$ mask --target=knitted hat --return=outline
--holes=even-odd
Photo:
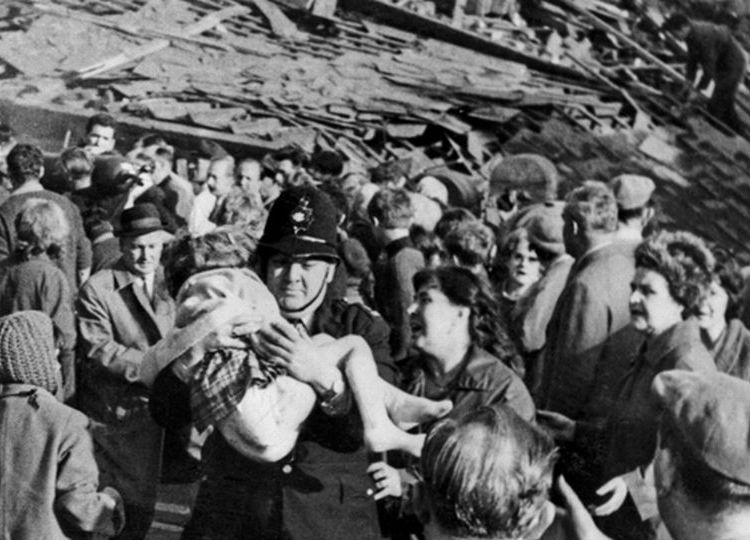
[[[20,311],[4,317],[0,318],[0,384],[17,383],[34,385],[45,389],[54,394],[59,386],[59,368],[56,356],[52,321],[45,313],[38,311]]]

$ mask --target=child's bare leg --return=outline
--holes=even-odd
[[[300,427],[311,411],[315,403],[316,397],[311,387],[288,376],[280,376],[264,388],[254,386],[249,388],[233,413],[218,423],[217,428],[233,448],[248,458],[262,462],[274,462],[282,458],[292,450],[296,442]]]
[[[448,414],[452,410],[453,404],[449,399],[437,401],[422,397],[412,395],[381,379],[383,390],[385,405],[389,415],[393,422],[405,429],[440,418]]]
[[[360,336],[345,336],[331,345],[336,352],[346,351],[339,359],[338,366],[346,375],[350,387],[355,397],[363,422],[365,441],[370,450],[376,452],[398,449],[419,457],[425,436],[408,434],[394,425],[388,415],[384,399],[384,386],[378,374],[370,348]]]
[[[356,371],[355,376],[361,371],[364,375],[372,375],[373,379],[358,378],[363,384],[369,384],[376,379],[383,385],[382,394],[388,415],[393,422],[398,425],[406,424],[410,427],[440,418],[449,413],[452,408],[452,403],[448,400],[437,401],[422,397],[412,395],[383,380],[379,376],[370,352],[367,359],[353,358],[354,362],[368,362],[371,366],[362,368],[355,366]],[[357,336],[349,336],[335,340],[329,336],[320,335],[313,338],[319,346],[323,346],[326,353],[319,356],[327,359],[331,364],[346,372],[346,362],[341,362],[351,350],[360,347],[366,347],[366,343],[356,343],[355,340],[364,340]],[[347,372],[348,378],[351,386],[353,380]]]

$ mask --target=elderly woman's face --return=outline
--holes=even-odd
[[[631,292],[629,304],[632,325],[639,331],[652,335],[658,335],[680,321],[682,317],[683,306],[674,299],[669,290],[669,284],[663,275],[655,271],[638,267],[631,285]]]
[[[517,285],[521,287],[527,287],[538,281],[541,276],[541,266],[536,252],[531,249],[528,242],[522,240],[517,246],[510,255],[508,265],[510,279]]]
[[[436,288],[427,286],[419,289],[416,294],[416,301],[408,308],[410,326],[412,337],[412,344],[421,351],[434,356],[439,356],[441,350],[445,349],[444,345],[454,340],[455,333],[460,327],[457,323],[460,318],[460,313],[463,308],[452,303],[444,293]]]
[[[698,314],[698,321],[701,327],[705,329],[714,328],[718,326],[723,326],[726,324],[725,319],[729,298],[726,291],[716,279],[711,284],[705,296],[701,302]]]

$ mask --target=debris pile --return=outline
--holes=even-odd
[[[17,0],[0,24],[0,58],[7,72],[0,82],[3,94],[18,100],[57,103],[74,109],[103,108],[122,118],[149,118],[237,136],[249,146],[279,147],[294,142],[306,148],[334,148],[366,167],[392,159],[409,159],[413,175],[431,167],[446,167],[475,180],[480,189],[494,155],[524,152],[541,153],[557,163],[568,186],[589,178],[607,179],[618,172],[644,172],[661,180],[657,195],[674,225],[685,224],[750,256],[744,241],[750,232],[732,218],[750,207],[750,142],[724,133],[699,104],[688,109],[672,97],[682,84],[680,48],[656,32],[661,15],[658,11],[627,11],[600,0],[524,2],[516,12],[509,2],[434,2],[434,10],[424,3],[383,0],[340,0],[335,15],[329,3],[316,1],[312,13],[295,0],[62,0],[54,3]],[[726,220],[696,219],[706,210],[721,210]],[[746,92],[740,103],[744,119],[750,109]],[[463,4],[461,13],[445,10]]]

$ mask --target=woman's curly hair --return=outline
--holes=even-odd
[[[225,226],[203,235],[194,237],[186,233],[179,234],[165,252],[164,265],[165,278],[170,294],[175,298],[181,286],[192,276],[200,272],[213,269],[237,267],[252,268],[255,261],[255,255],[257,244],[251,233],[242,228]]]
[[[468,269],[456,266],[443,266],[435,269],[426,269],[419,272],[414,276],[413,281],[415,291],[425,287],[432,287],[441,291],[453,304],[470,308],[469,331],[471,339],[473,343],[499,357],[501,361],[507,365],[513,365],[513,361],[517,353],[514,345],[502,323],[499,304],[495,296],[489,288],[481,282],[479,278]]]
[[[742,268],[738,260],[732,251],[719,246],[713,246],[712,250],[715,260],[714,275],[716,279],[727,294],[728,298],[728,302],[725,317],[727,321],[734,318],[738,318],[745,308],[743,294],[745,287],[745,280],[742,273]]]
[[[674,232],[664,231],[640,243],[635,252],[636,266],[654,271],[662,275],[667,281],[671,296],[685,308],[685,316],[694,313],[701,299],[710,285],[715,264],[714,257],[704,241],[694,234],[682,231]]]

